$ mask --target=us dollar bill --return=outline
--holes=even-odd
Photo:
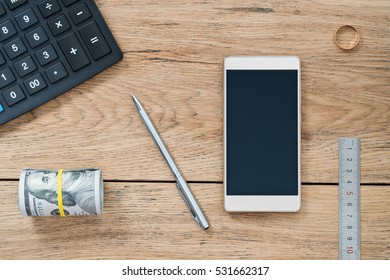
[[[77,170],[63,170],[62,177],[62,205],[66,216],[79,215],[96,215],[102,213],[103,205],[103,183],[101,169],[79,169]],[[58,204],[58,170],[52,170],[30,169],[25,168],[21,170],[19,182],[19,193],[18,202],[22,215],[27,216],[56,216],[60,215]]]

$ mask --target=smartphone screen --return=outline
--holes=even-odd
[[[298,176],[299,170],[298,155],[298,70],[226,70],[226,140],[227,195],[241,196],[285,196],[298,195]]]

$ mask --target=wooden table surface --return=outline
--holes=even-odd
[[[361,137],[361,259],[390,259],[390,2],[386,0],[369,0],[233,1],[185,1],[97,0],[98,4],[125,56],[122,61],[79,86],[38,108],[0,127],[0,259],[338,259],[338,137]],[[302,207],[299,213],[226,213],[223,208],[223,61],[227,55],[298,55],[302,64]],[[19,174],[23,167],[47,169],[97,167],[103,170],[105,207],[102,216],[54,218],[48,217],[21,217],[17,203]],[[175,187],[173,176],[144,126],[128,93],[135,93],[151,116],[210,223],[210,229],[204,232],[195,224]],[[361,31],[360,44],[350,52],[335,47],[333,33],[341,24],[352,24]]]

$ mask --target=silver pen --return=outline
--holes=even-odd
[[[190,211],[196,223],[203,229],[208,229],[209,225],[204,215],[196,201],[187,184],[185,180],[181,175],[179,170],[168,151],[155,127],[144,109],[140,103],[135,96],[131,94],[133,100],[143,121],[150,133],[157,146],[162,154],[168,165],[174,175],[176,180],[176,184],[177,188],[183,199]]]

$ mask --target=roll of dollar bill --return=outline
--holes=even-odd
[[[22,169],[19,182],[19,205],[22,215],[27,216],[65,216],[94,215],[101,214],[103,207],[103,183],[101,170],[97,169],[61,170]],[[58,190],[62,190],[59,196]]]

